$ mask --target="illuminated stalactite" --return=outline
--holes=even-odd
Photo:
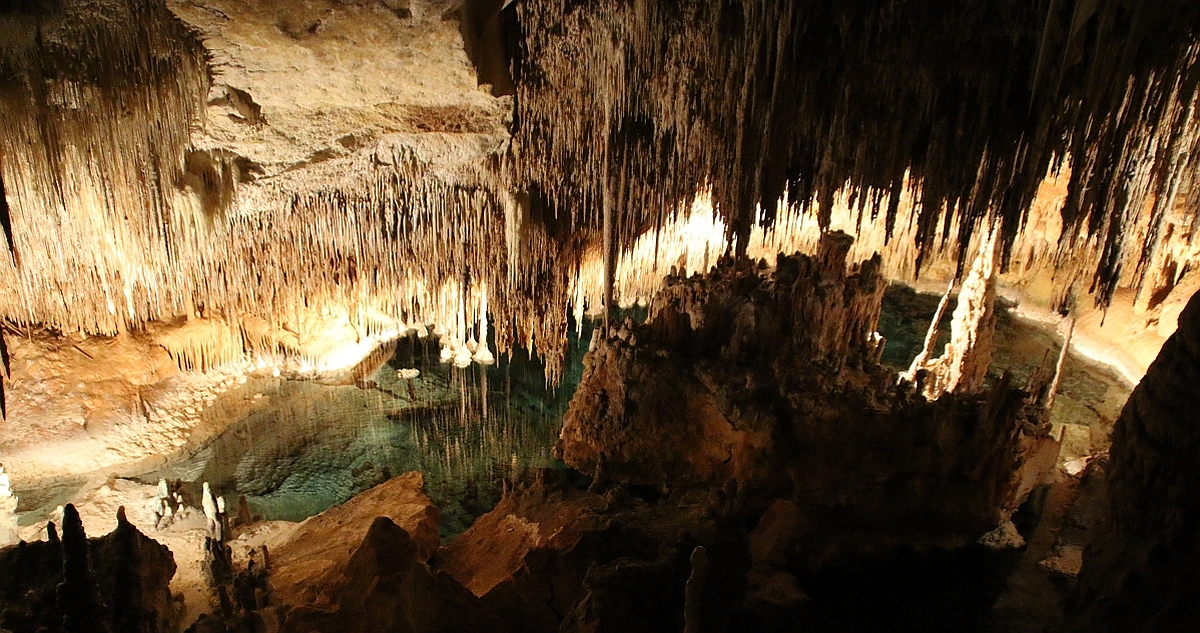
[[[1095,287],[1106,300],[1121,270],[1148,275],[1152,296],[1186,257],[1176,246],[1195,220],[1191,179],[1195,150],[1195,30],[1200,10],[1184,3],[1134,7],[1120,30],[1116,2],[901,7],[781,1],[634,3],[611,0],[570,6],[537,0],[515,3],[520,43],[514,64],[516,96],[511,140],[495,112],[452,132],[381,134],[344,155],[317,158],[265,178],[251,160],[196,135],[209,98],[255,127],[274,124],[250,94],[220,83],[213,95],[201,39],[155,1],[67,3],[41,15],[5,13],[0,67],[13,84],[0,101],[0,180],[12,225],[11,262],[0,261],[0,315],[13,322],[105,335],[184,315],[223,320],[229,328],[223,339],[176,346],[182,365],[203,367],[241,352],[295,348],[285,332],[312,311],[343,312],[362,337],[437,324],[457,350],[484,342],[485,308],[498,352],[530,344],[558,376],[571,312],[598,311],[612,287],[614,305],[650,299],[674,263],[659,259],[659,247],[670,247],[669,226],[708,194],[725,238],[685,247],[688,270],[706,268],[729,248],[753,255],[765,247],[757,223],[809,230],[787,214],[813,210],[826,230],[844,203],[866,220],[879,215],[897,253],[922,265],[946,245],[969,244],[972,230],[988,213],[1003,218],[1002,268],[1048,168],[1071,160],[1061,239],[1075,258],[1062,268],[1099,270]],[[807,232],[801,240],[783,236],[770,244],[817,243]],[[451,110],[423,107],[425,118]],[[652,253],[637,250],[653,235]],[[1063,293],[1081,290],[1073,277]]]

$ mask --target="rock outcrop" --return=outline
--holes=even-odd
[[[625,487],[617,486],[603,495],[570,488],[562,474],[543,470],[527,485],[510,488],[494,510],[481,518],[436,558],[437,567],[450,573],[514,630],[536,632],[573,631],[660,631],[684,629],[685,593],[694,595],[693,620],[697,631],[722,631],[731,611],[742,601],[750,559],[746,534],[707,503],[668,502],[650,503],[631,495]],[[704,546],[709,566],[702,581],[687,585],[694,568],[690,559],[697,546]]]
[[[430,568],[422,559],[420,543],[387,517],[378,517],[372,523],[365,537],[342,570],[345,579],[334,610],[298,609],[289,614],[282,631],[307,632],[311,631],[407,633],[498,632],[509,630],[494,616],[485,610],[478,599],[447,574]]]
[[[1108,468],[1108,512],[1105,520],[1089,536],[1072,609],[1068,612],[1069,631],[1136,633],[1142,631],[1191,630],[1200,620],[1200,430],[1196,423],[1200,399],[1200,294],[1196,294],[1179,317],[1179,329],[1168,339],[1141,383],[1135,388],[1114,428]]]
[[[420,472],[410,472],[389,480],[362,493],[346,503],[329,509],[303,522],[286,542],[273,547],[271,551],[271,590],[277,604],[293,607],[306,605],[318,608],[333,608],[349,579],[345,574],[350,561],[377,517],[386,518],[406,532],[413,543],[417,560],[426,561],[439,548],[438,529],[441,512],[423,492],[424,478]]]

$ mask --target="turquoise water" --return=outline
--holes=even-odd
[[[192,482],[206,481],[230,502],[245,494],[252,513],[268,520],[302,520],[405,471],[418,470],[425,474],[427,493],[443,510],[443,535],[448,538],[458,533],[498,501],[503,480],[528,468],[557,466],[550,453],[561,428],[561,419],[582,371],[582,357],[592,329],[586,326],[582,343],[573,336],[563,383],[556,388],[546,388],[542,363],[522,351],[499,358],[495,366],[474,365],[461,369],[439,362],[436,342],[411,338],[399,340],[394,354],[373,371],[366,372],[352,385],[328,385],[313,381],[277,380],[255,386],[249,413],[187,459],[138,478],[151,483],[161,477]],[[397,369],[412,367],[421,370],[411,387],[397,375]]]
[[[562,467],[551,456],[569,400],[582,375],[582,359],[593,329],[588,322],[581,337],[572,337],[562,385],[547,389],[542,364],[522,351],[499,358],[495,366],[459,369],[439,362],[435,341],[403,338],[352,384],[339,385],[259,377],[220,397],[204,413],[218,420],[219,433],[168,467],[136,478],[153,484],[161,477],[199,484],[206,480],[231,503],[244,494],[253,513],[270,520],[302,520],[394,476],[416,469],[425,473],[427,494],[443,509],[443,538],[455,536],[498,502],[503,480],[531,467]],[[1078,454],[1106,448],[1110,430],[1131,389],[1109,369],[1072,354],[1067,363],[1052,421],[1067,426],[1069,448]],[[878,329],[888,340],[883,359],[886,364],[905,369],[919,350],[939,298],[896,285],[887,291]],[[1061,341],[1044,327],[1017,319],[1002,309],[998,314],[992,378],[1007,368],[1021,385],[1041,363],[1055,361]],[[81,481],[57,488],[22,492],[22,503],[48,507],[67,502]],[[395,371],[409,366],[421,370],[411,390]],[[938,354],[948,338],[951,305],[944,319]],[[29,521],[45,513],[27,512],[23,519]]]

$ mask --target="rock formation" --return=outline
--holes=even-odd
[[[786,194],[827,223],[838,190],[849,189],[860,218],[886,216],[888,236],[894,231],[906,179],[921,182],[912,192],[919,258],[948,236],[943,210],[955,215],[962,249],[981,218],[1003,216],[1002,261],[1006,261],[1046,171],[1070,155],[1073,168],[1061,215],[1070,248],[1089,251],[1079,232],[1099,238],[1098,258],[1084,276],[1096,274],[1101,298],[1108,297],[1119,276],[1121,246],[1141,208],[1153,207],[1149,241],[1161,239],[1162,218],[1179,197],[1177,184],[1188,182],[1198,136],[1191,122],[1198,70],[1192,56],[1198,11],[1182,2],[1126,7],[1117,2],[1063,3],[1000,2],[984,8],[968,3],[895,9],[869,3],[825,3],[755,0],[743,2],[690,1],[665,5],[604,1],[581,7],[551,2],[516,3],[524,44],[513,66],[517,86],[514,170],[559,209],[570,209],[579,224],[599,225],[605,190],[614,192],[618,243],[627,244],[646,226],[672,215],[678,200],[693,197],[698,184],[710,182],[716,207],[743,252],[754,223],[776,219],[772,203]]]
[[[327,317],[336,312],[348,347],[434,323],[456,363],[489,360],[489,329],[500,352],[536,344],[556,378],[567,338],[568,308],[596,310],[613,289],[612,264],[642,236],[662,228],[703,191],[710,191],[727,233],[719,251],[746,252],[755,225],[773,226],[780,199],[814,215],[825,230],[836,199],[845,194],[860,221],[881,216],[891,239],[903,205],[913,210],[912,248],[921,262],[949,240],[964,254],[976,225],[1003,218],[999,261],[1003,269],[1047,172],[1063,173],[1069,184],[1061,206],[1062,249],[1046,249],[1076,277],[1094,277],[1099,300],[1107,303],[1123,274],[1152,294],[1171,285],[1191,255],[1175,248],[1195,212],[1186,207],[1200,136],[1195,133],[1197,12],[1191,3],[1036,3],[1008,0],[982,10],[972,1],[895,10],[866,3],[726,2],[692,0],[667,6],[607,1],[578,6],[543,0],[316,2],[301,9],[282,2],[65,0],[20,3],[4,13],[0,71],[13,84],[0,101],[0,218],[5,244],[0,264],[0,315],[15,323],[107,335],[175,319],[197,326],[170,347],[182,367],[205,368],[245,354],[283,352],[328,363]],[[604,275],[585,276],[585,256],[603,249]],[[1125,238],[1144,242],[1126,266]],[[972,34],[962,38],[930,38],[944,32]]]
[[[151,633],[174,630],[176,620],[175,606],[168,585],[176,569],[173,557],[167,548],[142,534],[125,519],[123,511],[118,512],[117,529],[102,538],[86,538],[75,507],[68,505],[65,509],[61,540],[53,523],[49,527],[49,540],[23,543],[0,550],[0,568],[6,572],[0,576],[0,627],[18,633],[33,633],[37,631],[101,631]]]
[[[145,339],[181,369],[202,372],[252,356],[289,358],[315,372],[354,365],[380,342],[415,331],[437,336],[445,363],[487,365],[519,343],[540,354],[550,383],[561,379],[571,316],[605,315],[557,452],[591,479],[587,488],[542,479],[513,489],[456,544],[439,551],[436,512],[412,475],[307,523],[253,568],[234,569],[226,511],[205,485],[208,572],[221,597],[220,611],[196,630],[252,628],[295,630],[719,630],[748,610],[793,609],[806,601],[798,578],[844,559],[910,549],[965,550],[978,541],[1016,543],[1014,511],[1056,459],[1042,405],[1003,376],[986,385],[997,276],[1019,260],[1055,271],[1043,294],[1059,303],[1087,288],[1104,307],[1122,285],[1148,311],[1195,269],[1200,167],[1200,5],[1190,0],[948,0],[939,3],[771,0],[588,1],[530,0],[18,0],[0,9],[0,419],[11,415],[5,398],[31,374],[10,375],[7,348],[16,331]],[[1197,443],[1190,420],[1200,308],[1192,307],[1118,424],[1110,469],[1111,518],[1091,539],[1074,616],[1079,627],[1167,627],[1196,613]],[[3,628],[17,630],[161,630],[170,626],[162,553],[121,518],[103,569],[72,506],[65,506],[62,539],[7,549],[36,586],[4,578]],[[831,230],[835,212],[906,262],[888,270],[918,273],[942,254],[960,279],[974,241],[984,243],[962,286],[946,356],[930,362],[936,327],[906,381],[879,365],[884,342],[875,331],[886,274],[882,256],[846,268],[851,238]],[[121,398],[133,407],[105,429],[71,408],[71,433],[44,432],[57,446],[95,432],[135,448],[56,467],[82,475],[185,446],[192,428],[148,405],[136,383]],[[812,253],[754,262],[752,247],[806,241]],[[0,545],[11,541],[16,498],[0,481]],[[616,308],[643,299],[652,307],[648,323],[618,322]],[[675,225],[687,208],[710,221],[697,240]],[[156,523],[167,527],[180,499],[167,493],[156,498]],[[1061,196],[1035,213],[1035,201],[1048,181],[1061,183]],[[43,406],[22,391],[21,414]]]
[[[919,367],[916,358],[909,372],[915,381],[916,373],[924,369],[925,373],[921,387],[927,398],[934,399],[947,392],[966,394],[977,393],[982,387],[990,365],[995,325],[996,274],[997,270],[997,230],[986,230],[980,240],[979,250],[959,293],[951,324],[951,336],[941,357],[929,360]],[[929,333],[936,339],[936,324],[940,317],[941,306]]]
[[[438,530],[441,513],[423,492],[424,478],[419,472],[411,472],[389,480],[362,493],[347,503],[332,508],[303,522],[292,539],[271,548],[271,590],[278,604],[291,607],[306,606],[328,608],[335,604],[345,580],[343,574],[353,553],[377,517],[384,517],[404,530],[415,545],[416,557],[421,561],[427,561],[439,547]]]
[[[346,579],[333,611],[324,613],[303,609],[293,611],[285,622],[282,631],[303,631],[412,633],[505,631],[510,629],[483,608],[478,599],[447,574],[430,568],[420,557],[420,548],[407,532],[385,517],[377,517],[342,571]]]
[[[863,534],[877,534],[885,541],[900,532],[935,541],[973,540],[1008,518],[1032,487],[1054,464],[1058,446],[1037,408],[1026,405],[1026,395],[1002,377],[994,388],[975,395],[949,393],[933,401],[914,395],[878,362],[875,329],[883,288],[874,260],[846,270],[844,236],[830,235],[822,246],[823,260],[802,255],[781,258],[775,271],[763,271],[747,261],[722,263],[708,276],[671,280],[645,325],[628,324],[612,338],[603,339],[585,360],[585,373],[567,414],[556,451],[569,465],[600,478],[675,490],[735,484],[740,495],[766,507],[772,498],[788,498],[803,510],[814,557],[823,547],[854,546],[855,539],[839,543],[837,534],[853,525],[859,546],[871,547]]]
[[[529,484],[508,489],[500,503],[436,557],[436,565],[464,585],[513,630],[536,632],[567,631],[656,631],[684,629],[685,593],[694,597],[691,611],[699,631],[723,631],[731,613],[741,602],[745,588],[745,575],[750,563],[745,531],[731,526],[730,517],[711,504],[682,501],[647,503],[619,485],[603,495],[573,489],[561,473],[542,471],[535,474]],[[705,548],[709,565],[704,581],[687,588],[694,569],[690,557],[699,545]]]
[[[1198,293],[1180,316],[1178,331],[1167,341],[1143,380],[1133,392],[1114,428],[1107,476],[1108,513],[1100,525],[1089,533],[1072,610],[1068,614],[1069,631],[1124,632],[1186,630],[1200,620],[1200,545],[1196,539],[1200,531],[1200,464],[1196,447],[1200,446],[1200,428],[1196,427],[1197,385],[1200,380],[1200,297]]]

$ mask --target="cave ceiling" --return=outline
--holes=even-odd
[[[0,219],[7,248],[0,262],[0,313],[8,324],[108,335],[179,317],[221,318],[249,350],[280,345],[279,328],[306,310],[336,306],[364,333],[433,323],[461,342],[490,313],[498,351],[532,345],[556,373],[573,310],[600,304],[605,276],[587,275],[589,256],[608,269],[643,236],[669,223],[703,193],[724,230],[724,250],[745,254],[755,227],[776,223],[780,198],[829,227],[836,198],[845,199],[861,221],[883,223],[886,240],[905,240],[917,272],[933,251],[950,246],[962,266],[971,235],[981,222],[1001,224],[1003,262],[1008,262],[1048,172],[1066,179],[1059,236],[1050,257],[1080,269],[1086,291],[1105,305],[1119,286],[1140,286],[1164,240],[1191,240],[1199,192],[1194,193],[1200,6],[1185,1],[1041,0],[828,3],[779,0],[596,1],[311,0],[24,0],[0,8]]]

